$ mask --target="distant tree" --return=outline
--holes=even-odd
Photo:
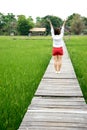
[[[87,17],[83,17],[84,24],[85,26],[83,32],[83,34],[87,34]]]
[[[29,30],[35,26],[35,24],[32,17],[30,15],[27,19],[29,23]]]
[[[15,31],[16,33],[16,29],[17,21],[15,17],[16,16],[12,14],[14,13],[9,13],[6,15],[2,15],[4,14],[0,13],[0,34],[4,35],[2,34],[10,35],[11,32]]]
[[[39,17],[36,17],[36,22],[40,22],[41,21],[41,17],[37,16]]]
[[[7,25],[8,33],[9,34],[13,33],[16,34],[17,34],[17,21],[14,14],[12,13],[8,13],[7,17],[8,19]]]
[[[82,17],[78,14],[75,14],[74,12],[74,14],[68,17],[66,24],[67,28],[73,33],[79,35],[77,34],[81,34],[84,28],[84,22]]]
[[[3,20],[3,15],[4,14],[0,13],[0,36],[2,34],[3,30],[4,23]]]
[[[68,16],[67,20],[66,21],[66,32],[67,34],[71,34],[72,33],[71,30],[71,24],[73,19],[75,15],[75,13],[71,14],[73,15]]]
[[[87,17],[83,17],[83,21],[84,21],[86,28],[87,26]]]
[[[42,18],[38,16],[37,18],[36,16],[36,25],[34,26],[38,27],[41,27],[42,25],[41,24]]]
[[[17,24],[18,31],[20,35],[28,35],[29,31],[29,29],[31,29],[34,25],[33,20],[31,16],[28,18],[27,18],[23,15],[19,15],[18,18],[18,26]]]
[[[76,14],[74,12],[72,15],[68,16],[66,24],[69,28],[71,25],[71,23],[73,19]]]

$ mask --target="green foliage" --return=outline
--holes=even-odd
[[[71,26],[71,23],[75,15],[75,13],[69,16],[68,17],[66,23],[67,26]]]
[[[87,29],[85,29],[81,32],[86,35],[87,35]]]
[[[50,28],[49,24],[46,19],[49,18],[51,21],[54,27],[61,27],[61,26],[63,22],[64,21],[60,18],[56,16],[50,15],[45,15],[47,16],[40,18],[42,17],[37,16],[39,17],[36,17],[36,23],[34,23],[32,18],[30,15],[27,19],[24,15],[20,15],[19,14],[18,19],[16,19],[14,14],[10,13],[9,13],[6,15],[5,15],[1,13],[0,14],[0,35],[11,35],[9,34],[14,33],[14,35],[28,35],[30,29],[34,27],[34,26],[39,27],[45,27],[47,31],[46,32],[47,35],[51,34],[50,33]],[[84,33],[82,34],[87,34],[86,27],[87,29],[87,18],[85,17],[83,17],[78,14],[73,13],[73,14],[69,16],[66,22],[66,26],[65,33],[68,34],[72,33],[73,34],[79,34]]]
[[[16,21],[15,15],[11,14],[13,13],[9,13],[6,15],[2,15],[4,14],[0,13],[0,35],[6,34],[4,35],[10,35],[13,31],[13,33],[17,34],[17,29],[16,31],[17,27],[17,19]]]
[[[82,30],[84,29],[84,25],[83,20],[80,15],[76,14],[73,19],[71,23],[71,31],[75,33],[76,34],[81,34]]]
[[[30,15],[27,19],[29,24],[29,29],[33,28],[35,25],[31,16]],[[29,30],[28,29],[28,31],[29,31]]]
[[[29,29],[31,29],[34,25],[33,20],[30,16],[27,20],[26,17],[24,15],[20,15],[19,17],[18,15],[18,30],[21,36],[22,35],[28,35],[29,31]]]
[[[86,43],[87,39],[87,36],[77,36],[79,37],[75,36],[71,36],[70,40],[66,40],[66,44],[71,58],[75,71],[79,82],[81,88],[85,99],[87,104],[87,41]]]
[[[36,17],[36,22],[35,26],[38,27],[42,27],[41,22],[42,18],[38,17]]]
[[[85,17],[83,17],[84,25],[85,26],[83,32],[82,30],[83,34],[87,34],[87,18]]]
[[[28,106],[29,105],[34,94],[42,77],[47,66],[49,62],[51,55],[51,40],[39,40],[41,39],[35,40],[31,40],[27,37],[0,37],[0,130],[17,130],[26,111]]]
[[[85,25],[87,29],[87,17],[83,17],[83,20],[85,24]]]
[[[77,35],[82,33],[83,31],[84,33],[85,25],[85,21],[84,23],[85,20],[81,15],[77,14],[73,13],[75,14],[73,14],[70,16],[68,18],[66,22],[66,28],[73,34],[77,34]]]

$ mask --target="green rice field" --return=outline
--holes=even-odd
[[[85,100],[87,104],[87,36],[71,36],[68,40],[66,37],[65,41],[66,41],[67,48],[73,64],[78,80],[81,87],[81,89],[83,93],[83,95],[85,99]]]
[[[18,127],[27,109],[28,105],[29,105],[34,94],[43,75],[51,57],[51,48],[52,44],[51,40],[45,40],[40,39],[34,40],[35,39],[31,40],[26,37],[0,37],[0,130],[17,130]]]
[[[50,37],[30,37],[32,38],[26,37],[18,37],[0,36],[0,130],[17,130],[28,107],[32,99],[40,81],[46,69],[51,57],[52,41]],[[87,101],[87,51],[87,36],[73,36],[69,37],[65,37],[65,42],[72,61],[74,68],[80,84],[86,103]]]

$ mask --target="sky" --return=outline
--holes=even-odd
[[[31,17],[35,20],[37,16],[42,17],[46,16],[47,15],[52,15],[57,16],[64,20],[65,19],[69,16],[73,14],[73,13],[77,13],[81,15],[82,16],[83,16],[87,17],[87,0],[0,0],[0,12],[4,14],[5,16],[8,13],[12,13],[16,16],[21,14],[27,16],[25,17],[33,16]]]

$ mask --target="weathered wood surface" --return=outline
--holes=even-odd
[[[62,67],[61,72],[60,74],[56,74],[54,70],[53,64],[53,60],[52,58],[41,81],[35,94],[34,98],[33,98],[30,106],[29,106],[27,111],[19,128],[19,130],[87,130],[87,106],[85,102],[75,73],[70,59],[68,55],[66,47],[65,48],[65,54],[63,58],[63,63]]]

